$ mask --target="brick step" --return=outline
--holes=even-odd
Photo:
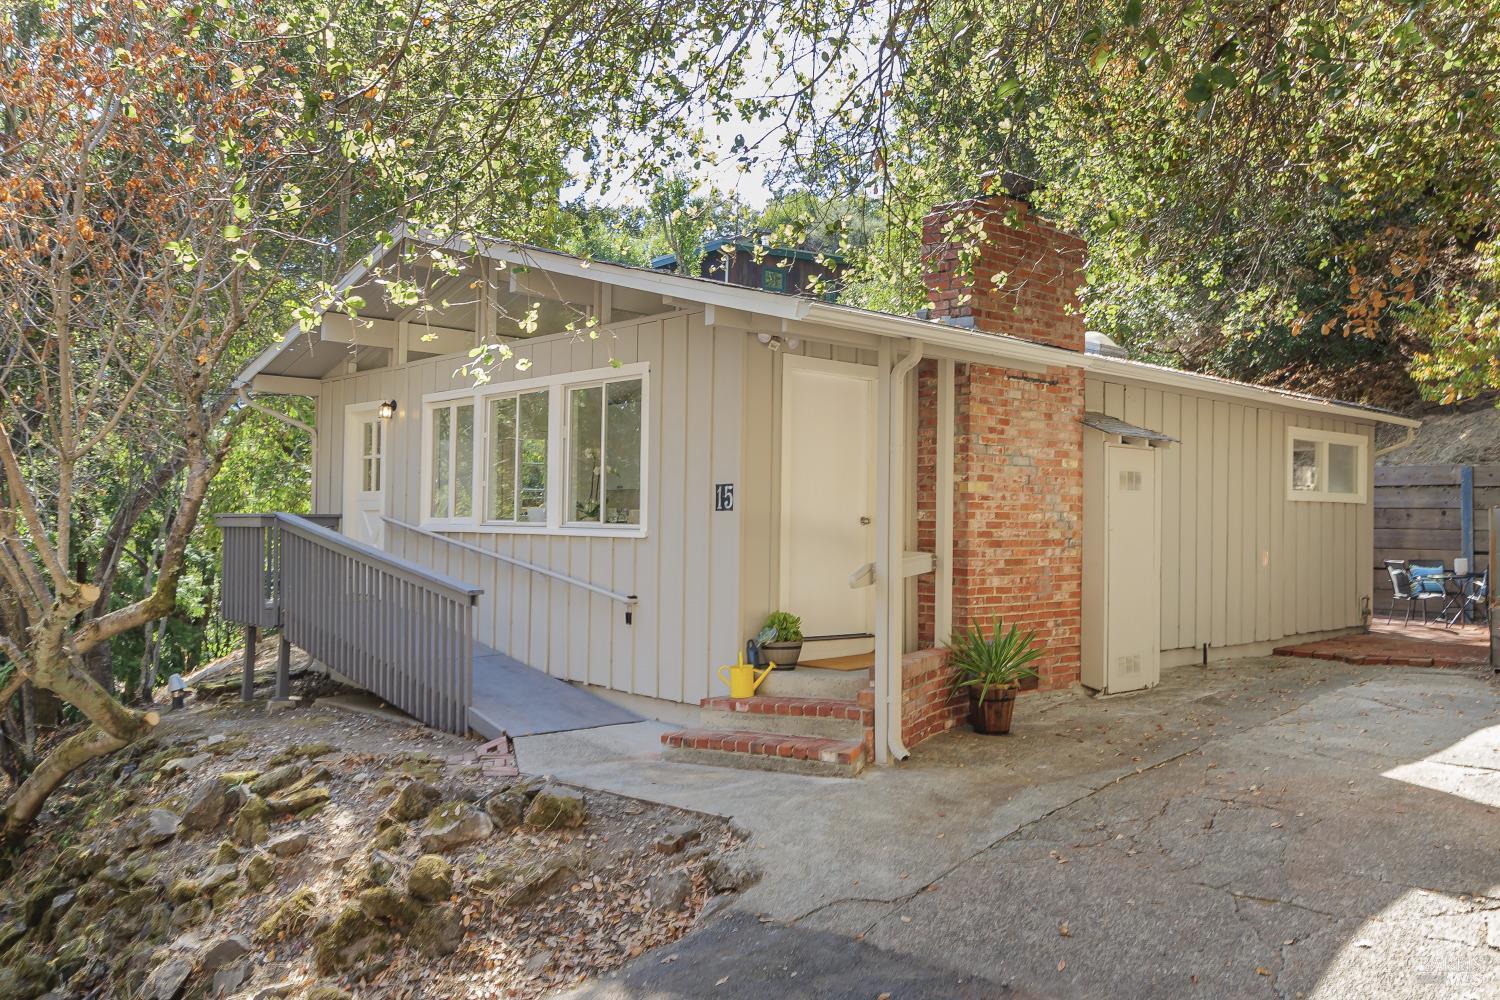
[[[855,699],[860,691],[870,686],[872,670],[845,671],[808,667],[798,667],[790,670],[774,670],[766,677],[758,691],[759,695],[769,697],[829,699]]]
[[[813,775],[853,777],[862,769],[866,760],[863,740],[843,740],[806,736],[795,736],[749,731],[694,729],[663,733],[662,738],[664,760],[749,769],[779,771]]]
[[[700,702],[702,727],[707,729],[758,732],[848,740],[862,740],[865,727],[873,724],[873,710],[861,707],[856,700],[757,696],[743,699],[724,697],[705,698]]]

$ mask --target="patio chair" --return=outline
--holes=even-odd
[[[1427,609],[1430,601],[1445,601],[1445,593],[1440,589],[1436,591],[1423,590],[1420,585],[1404,565],[1395,561],[1387,561],[1386,567],[1391,579],[1393,591],[1392,602],[1386,621],[1391,622],[1398,602],[1406,602],[1406,615],[1403,624],[1409,624],[1413,606],[1419,606],[1422,610],[1422,622],[1427,623]]]
[[[1488,617],[1487,599],[1489,580],[1489,571],[1487,568],[1480,577],[1471,581],[1468,591],[1453,617],[1448,623],[1451,626],[1461,621],[1478,622],[1482,611],[1485,621]]]

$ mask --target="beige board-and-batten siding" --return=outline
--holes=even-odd
[[[715,665],[733,661],[740,641],[740,511],[714,512],[714,485],[739,480],[747,334],[704,326],[702,313],[679,313],[605,327],[596,341],[575,333],[543,337],[516,346],[531,365],[524,373],[507,364],[494,377],[497,382],[605,368],[613,361],[648,364],[645,537],[589,537],[445,530],[452,537],[581,579],[618,593],[639,595],[631,624],[624,623],[624,606],[605,596],[387,525],[385,546],[389,551],[484,588],[476,613],[476,639],[555,676],[634,694],[693,704],[708,695]],[[421,428],[423,396],[469,384],[456,370],[466,360],[461,354],[326,380],[319,409],[315,510],[337,513],[341,505],[345,408],[348,404],[395,398],[399,414],[389,425],[386,452],[386,509],[392,517],[412,525],[421,523]]]
[[[1369,554],[1373,544],[1373,423],[1325,416],[1271,403],[1255,404],[1091,376],[1086,381],[1086,408],[1179,438],[1162,455],[1162,516],[1161,649],[1181,651],[1178,656],[1164,655],[1164,665],[1193,659],[1206,642],[1214,649],[1277,641],[1286,637],[1360,626],[1362,601],[1370,594]],[[1360,435],[1366,439],[1366,503],[1287,500],[1287,427],[1303,427]]]

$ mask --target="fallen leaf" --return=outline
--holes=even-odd
[[[728,982],[730,977],[726,975],[718,980],[715,984],[716,987],[721,986]]]
[[[1069,925],[1066,921],[1059,924],[1058,929],[1060,935],[1066,938],[1071,936]]]
[[[1057,967],[1057,971],[1062,972],[1066,967],[1066,960],[1059,960]]]
[[[1257,967],[1255,971],[1258,975],[1265,976],[1269,977],[1271,974],[1270,970],[1264,967]]]

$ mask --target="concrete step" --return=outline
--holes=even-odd
[[[872,678],[871,670],[844,671],[807,667],[798,667],[790,670],[774,670],[767,676],[758,691],[758,695],[782,698],[855,699],[860,691],[870,686]]]
[[[698,729],[669,732],[662,735],[663,758],[672,761],[747,769],[778,771],[822,776],[853,777],[863,768],[866,759],[863,741],[850,741],[801,736],[790,736],[748,731]]]
[[[863,740],[865,726],[873,724],[873,709],[862,708],[855,700],[756,696],[744,699],[724,697],[703,699],[700,704],[702,728],[717,730],[743,731],[826,738],[847,741]]]

